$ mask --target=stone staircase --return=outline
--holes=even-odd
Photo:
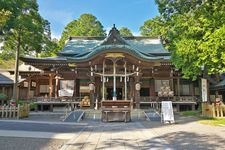
[[[85,110],[78,109],[80,110],[77,110],[70,112],[67,116],[63,121],[66,122],[80,122],[82,120],[101,120],[101,110],[87,109],[83,109]],[[134,121],[142,120],[157,121],[161,121],[161,117],[159,113],[154,109],[149,109],[145,110],[141,109],[132,109],[131,112],[131,120]]]

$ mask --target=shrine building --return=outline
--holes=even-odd
[[[38,72],[26,72],[19,75],[26,76],[26,80],[20,86],[23,92],[23,99],[37,99],[37,101],[47,101],[52,104],[51,107],[55,104],[69,102],[77,104],[85,97],[90,100],[90,108],[101,107],[101,101],[131,101],[133,108],[145,108],[163,100],[171,100],[178,112],[181,109],[195,109],[196,97],[199,97],[200,90],[199,85],[199,81],[194,81],[183,79],[181,73],[172,65],[170,53],[163,47],[160,38],[145,37],[139,36],[122,37],[114,25],[107,37],[70,37],[64,48],[54,57],[39,58],[25,57],[19,58],[26,64],[33,66],[41,70]]]

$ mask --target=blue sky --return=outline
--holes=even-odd
[[[86,13],[90,13],[97,17],[97,18],[102,24],[107,31],[115,24],[117,28],[123,27],[127,27],[132,31],[134,35],[139,35],[139,27],[143,25],[145,21],[159,14],[154,0],[37,0],[39,7],[39,11],[42,17],[48,20],[51,24],[51,29],[53,37],[59,38],[65,26],[71,21],[79,18],[81,14]]]

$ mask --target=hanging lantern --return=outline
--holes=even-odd
[[[90,91],[93,91],[95,87],[94,84],[95,83],[90,83],[89,86]]]
[[[138,92],[141,88],[141,87],[140,83],[136,83],[135,88]]]

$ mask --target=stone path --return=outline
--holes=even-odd
[[[75,137],[62,147],[61,150],[74,150],[78,149],[91,150],[97,149],[101,150],[103,149],[118,150],[149,149],[149,148],[156,149],[170,149],[171,146],[162,138],[157,138],[156,139],[157,135],[153,130],[150,130],[146,128],[139,122],[132,122],[128,123],[102,123],[90,125],[85,128],[81,133],[79,136]]]
[[[218,127],[200,124],[196,120],[196,118],[189,118],[175,118],[177,124],[167,125],[163,125],[159,122],[155,121],[134,120],[128,123],[119,122],[113,123],[103,123],[98,120],[84,120],[80,123],[69,123],[43,122],[35,121],[37,122],[27,121],[4,121],[0,120],[0,149],[12,150],[16,149],[20,150],[24,149],[29,150],[59,150],[57,149],[66,150],[120,150],[163,150],[205,150],[224,150],[225,146],[225,127]]]
[[[62,150],[115,150],[150,150],[187,150],[225,150],[225,128],[206,125],[201,124],[197,122],[195,118],[182,118],[179,120],[177,120],[178,124],[163,125],[159,122],[137,121],[132,122],[128,123],[109,123],[93,122],[88,125],[78,136],[74,137],[60,149]]]

